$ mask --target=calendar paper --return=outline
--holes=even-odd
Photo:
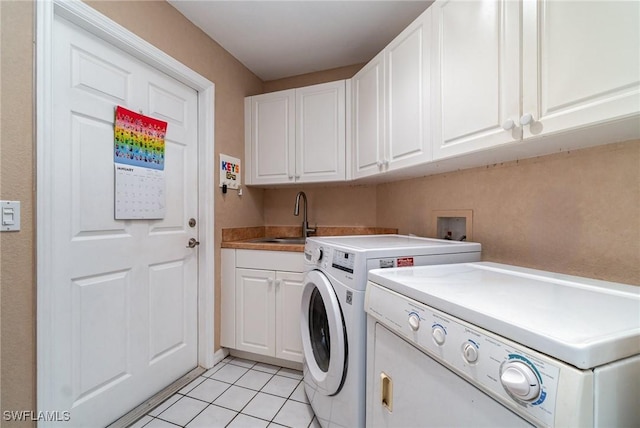
[[[115,133],[114,162],[119,163],[150,168],[160,170],[164,170],[165,150],[165,138],[167,127],[167,122],[142,115],[118,106],[116,110]]]
[[[132,111],[119,106],[115,110],[114,143],[115,181],[115,220],[136,219],[162,219],[165,215],[165,137],[168,123]]]
[[[116,163],[115,166],[115,217],[117,220],[126,219],[162,219],[165,215],[165,176],[164,171]]]

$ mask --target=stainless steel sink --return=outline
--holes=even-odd
[[[281,244],[297,244],[301,245],[305,244],[305,238],[301,237],[266,237],[262,238],[258,238],[250,240],[247,242],[256,243],[260,243]]]

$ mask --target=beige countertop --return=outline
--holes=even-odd
[[[222,239],[221,248],[245,249],[256,250],[281,251],[304,252],[304,244],[291,244],[256,242],[248,242],[255,239],[267,237],[301,237],[301,228],[296,226],[260,226],[258,227],[232,228],[222,230]],[[388,228],[366,227],[357,226],[353,227],[348,226],[342,227],[330,226],[332,227],[317,227],[317,232],[312,236],[335,236],[358,235],[383,234],[393,234],[398,232],[398,229]]]

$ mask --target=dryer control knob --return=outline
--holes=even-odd
[[[322,258],[323,256],[323,252],[322,248],[315,248],[312,250],[311,257],[311,262],[315,263],[319,262]]]
[[[465,360],[469,363],[475,363],[478,359],[478,351],[476,347],[472,344],[470,343],[465,343],[462,348],[463,356]]]
[[[541,390],[540,383],[538,378],[532,369],[526,363],[518,361],[513,361],[505,364],[502,369],[500,379],[503,386],[514,398],[526,402],[533,402],[539,398]]]
[[[443,345],[446,339],[446,334],[445,330],[441,327],[440,326],[436,326],[432,328],[432,336],[437,345]]]
[[[411,313],[408,318],[408,322],[410,327],[413,331],[417,331],[420,327],[420,320],[418,315],[414,313]]]

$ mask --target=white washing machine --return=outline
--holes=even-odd
[[[417,267],[404,270],[370,271],[365,306],[368,315],[367,384],[367,427],[404,427],[427,426],[450,427],[637,427],[640,422],[640,287],[588,279],[492,263],[483,262],[455,265]]]
[[[481,246],[477,243],[452,241],[397,235],[366,235],[364,236],[316,237],[307,239],[305,249],[305,287],[303,293],[301,309],[301,327],[304,356],[304,380],[305,390],[315,414],[323,427],[363,427],[365,423],[366,328],[366,315],[364,311],[364,297],[367,279],[367,270],[375,268],[389,268],[472,261],[480,261]]]

